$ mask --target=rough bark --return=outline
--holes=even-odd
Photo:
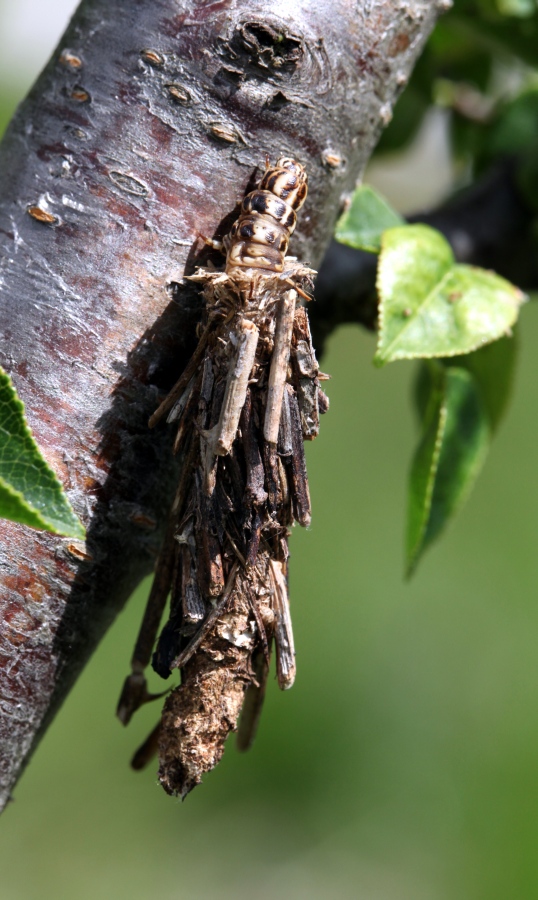
[[[0,806],[4,805],[26,760],[96,644],[139,580],[153,568],[176,479],[167,429],[147,430],[147,419],[184,364],[191,347],[200,304],[196,288],[183,285],[181,276],[206,258],[198,252],[197,231],[210,236],[222,230],[265,156],[290,155],[307,165],[311,194],[291,249],[311,265],[319,262],[346,192],[353,188],[438,15],[448,5],[442,0],[323,0],[270,4],[261,0],[131,0],[88,0],[81,5],[51,61],[15,117],[0,148],[0,362],[12,375],[39,444],[66,486],[75,509],[88,526],[87,546],[2,522],[0,558]]]

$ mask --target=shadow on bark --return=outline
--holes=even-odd
[[[113,567],[125,588],[124,603],[140,581],[152,571],[161,545],[165,524],[179,472],[178,465],[172,453],[173,435],[167,427],[158,427],[148,441],[148,418],[183,370],[196,344],[195,330],[201,314],[201,303],[198,287],[173,282],[168,286],[172,299],[161,315],[142,337],[123,365],[116,366],[120,379],[114,390],[112,405],[97,423],[102,438],[98,450],[110,463],[109,473],[100,490],[87,535],[86,550],[81,550],[71,590],[54,639],[53,652],[59,659],[68,661],[51,697],[49,711],[36,739],[36,744],[89,657],[87,636],[96,630],[95,621],[101,598],[103,610],[99,620],[98,631],[100,636],[109,603],[110,586],[107,574]],[[118,691],[128,659],[118,665]],[[193,257],[192,269],[207,254]],[[135,558],[127,549],[136,544],[138,550]],[[118,613],[116,608],[108,618],[108,625]],[[159,358],[155,359],[154,344],[160,348]],[[147,472],[147,477],[140,481],[140,472]],[[121,504],[121,512],[117,515],[114,507]],[[163,457],[168,458],[168,465],[162,466]],[[72,546],[72,553],[77,554],[77,548]],[[131,508],[126,516],[126,504]]]

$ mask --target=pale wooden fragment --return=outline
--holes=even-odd
[[[271,363],[269,379],[264,427],[264,437],[269,444],[276,445],[278,436],[283,399],[284,388],[287,378],[287,370],[289,359],[297,293],[293,288],[283,296],[276,323],[274,348]]]
[[[277,673],[277,678],[280,689],[287,690],[293,686],[296,674],[295,652],[293,632],[286,579],[282,562],[271,559],[270,564],[274,586],[273,607],[275,614],[275,638]]]
[[[214,454],[219,455],[225,455],[229,453],[236,435],[242,410],[245,402],[248,384],[255,358],[259,334],[259,330],[255,324],[244,318],[239,325],[239,340],[237,352],[229,373],[220,417],[216,427],[211,434],[211,438],[214,443]]]

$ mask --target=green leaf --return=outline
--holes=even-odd
[[[498,10],[490,15],[479,13],[473,8],[467,13],[461,14],[460,10],[455,9],[449,15],[452,25],[457,28],[474,40],[477,51],[481,48],[489,48],[490,52],[498,59],[505,59],[512,63],[512,56],[532,66],[536,66],[538,59],[538,17],[535,12],[532,16],[521,17],[501,15]]]
[[[472,373],[456,366],[446,366],[431,361],[428,365],[429,373],[429,399],[424,412],[423,435],[412,464],[409,489],[406,560],[408,576],[412,574],[422,553],[440,534],[449,520],[462,506],[481,468],[490,445],[491,435],[490,423],[480,390]]]
[[[383,233],[377,283],[380,302],[378,345],[375,360],[378,366],[397,359],[447,357],[465,354],[506,334],[515,323],[524,295],[507,281],[494,273],[466,265],[456,264],[449,244],[440,233],[425,225],[413,225],[389,229]]]
[[[415,401],[424,433],[413,463],[410,482],[408,521],[407,560],[408,574],[412,572],[425,548],[435,539],[463,504],[478,474],[487,452],[490,440],[506,410],[512,386],[518,347],[518,341],[513,337],[499,340],[468,355],[440,361],[424,361],[419,368],[415,385]],[[459,440],[449,440],[449,429]]]
[[[518,342],[516,334],[512,337],[506,337],[485,346],[470,354],[447,361],[447,365],[454,365],[464,368],[472,374],[479,389],[492,432],[496,431],[506,411],[512,390],[518,351]]]
[[[487,151],[489,160],[508,155],[513,155],[524,152],[537,144],[538,140],[538,88],[532,86],[499,109],[496,119],[488,131]]]
[[[497,9],[502,15],[526,18],[533,15],[536,11],[536,4],[535,0],[497,0]]]
[[[17,394],[7,373],[0,367],[0,517],[58,534],[85,539],[84,527],[74,513],[58,479],[42,457],[24,416],[24,406]]]
[[[447,79],[455,83],[472,85],[482,91],[487,92],[491,84],[492,54],[491,47],[488,42],[478,40],[475,30],[469,26],[468,17],[460,15],[455,8],[448,16],[444,16],[440,19],[427,44],[427,51],[431,56],[431,66],[430,85],[438,78]]]
[[[404,224],[402,217],[392,209],[388,203],[370,185],[362,185],[357,188],[352,197],[350,206],[343,214],[336,225],[335,239],[354,248],[376,253],[381,249],[381,236],[384,231],[395,226]]]

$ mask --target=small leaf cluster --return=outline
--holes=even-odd
[[[517,341],[513,331],[524,295],[497,273],[458,263],[443,235],[424,225],[408,225],[369,186],[361,186],[338,224],[336,239],[351,246],[378,254],[377,288],[379,303],[377,365],[404,359],[420,359],[415,399],[422,432],[410,472],[406,552],[406,569],[411,573],[423,553],[463,504],[479,472],[508,401],[517,353]],[[504,273],[530,291],[536,291],[538,247],[538,0],[455,0],[450,11],[440,19],[395,108],[393,118],[378,144],[377,154],[401,150],[411,143],[429,110],[436,105],[446,111],[454,166],[468,197],[496,171],[509,172],[509,187],[522,213],[517,225],[506,222],[510,241],[494,259]]]
[[[410,575],[420,557],[463,504],[483,464],[494,433],[506,407],[514,370],[516,342],[512,334],[524,296],[520,290],[492,271],[456,263],[450,244],[437,230],[425,225],[409,225],[368,185],[359,187],[337,226],[336,239],[356,248],[378,253],[377,289],[379,300],[378,344],[374,360],[377,366],[403,359],[421,359],[416,392],[416,403],[421,426],[421,435],[410,472],[407,528],[406,565]]]

